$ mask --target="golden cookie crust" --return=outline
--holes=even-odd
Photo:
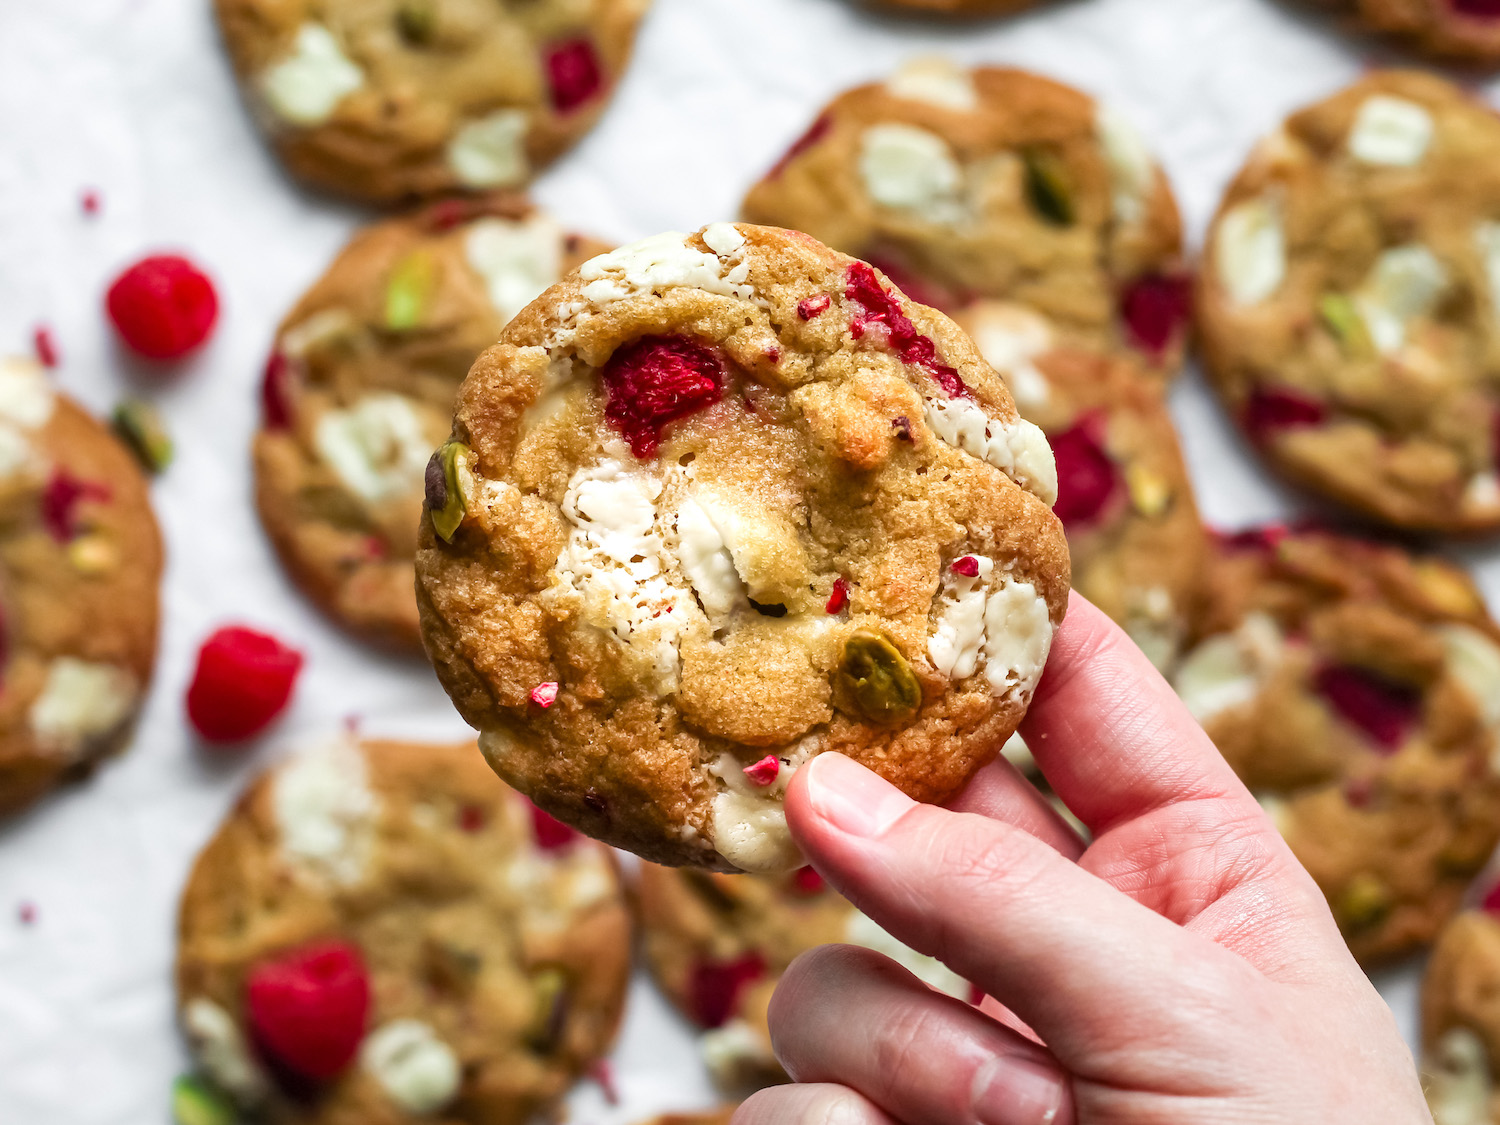
[[[101,760],[125,748],[152,676],[157,643],[163,549],[144,474],[131,453],[103,426],[68,397],[52,390],[43,372],[28,360],[0,360],[0,391],[7,400],[0,413],[0,459],[17,458],[0,479],[0,633],[4,691],[0,693],[0,814],[15,813],[62,783],[88,774]],[[22,397],[39,412],[17,406]]]
[[[1429,1103],[1438,1121],[1466,1121],[1483,1122],[1500,1120],[1500,1092],[1496,1092],[1495,1076],[1500,1073],[1500,921],[1489,911],[1468,910],[1454,918],[1437,942],[1427,966],[1421,992],[1422,1072]]]
[[[886,81],[855,88],[834,99],[786,155],[748,194],[741,210],[748,221],[797,229],[882,268],[915,299],[953,314],[977,299],[1024,303],[1052,321],[1068,339],[1105,351],[1136,347],[1163,376],[1179,369],[1186,342],[1187,317],[1158,347],[1144,345],[1124,321],[1124,301],[1141,283],[1166,283],[1186,292],[1181,221],[1169,181],[1136,132],[1121,116],[1076,89],[1023,70],[989,67],[964,70],[942,59],[917,59]],[[925,191],[893,178],[889,163],[906,151],[914,164],[930,169]]]
[[[1500,634],[1467,574],[1444,561],[1324,532],[1269,529],[1223,539],[1210,570],[1196,647],[1184,658],[1173,683],[1226,758],[1269,809],[1292,849],[1324,891],[1353,953],[1365,964],[1378,963],[1431,942],[1458,907],[1466,886],[1500,840],[1500,790],[1491,761],[1497,742]]]
[[[597,121],[628,62],[636,30],[650,0],[537,0],[525,4],[492,0],[214,0],[222,35],[247,101],[282,162],[295,176],[317,188],[371,203],[386,204],[453,191],[519,187],[578,140]],[[562,47],[591,58],[598,89],[575,104],[560,102],[548,59]]]
[[[719,1111],[704,1113],[680,1114],[670,1114],[655,1118],[644,1125],[729,1125],[737,1107],[727,1107]]]
[[[1040,0],[873,0],[876,6],[963,16],[997,15],[1016,12],[1035,6]]]
[[[1262,143],[1228,191],[1210,233],[1197,302],[1205,362],[1215,388],[1267,462],[1291,480],[1377,520],[1405,529],[1462,534],[1500,529],[1500,500],[1495,419],[1500,408],[1500,117],[1442,78],[1413,72],[1376,72],[1332,98],[1292,116],[1282,130]]]
[[[245,1040],[245,981],[257,962],[318,941],[338,939],[359,947],[371,979],[370,1033],[394,1020],[417,1019],[428,1025],[459,1059],[462,1077],[458,1092],[436,1118],[447,1125],[522,1125],[556,1104],[578,1076],[613,1044],[630,975],[631,919],[613,858],[596,844],[579,838],[562,850],[545,852],[536,845],[529,805],[495,779],[472,744],[442,746],[341,738],[311,749],[258,779],[237,804],[193,867],[180,907],[176,980],[180,1015],[209,1078],[222,1081],[223,1068],[196,1038],[195,1006],[207,1001],[225,1014]],[[359,1058],[313,1100],[290,1098],[264,1066],[249,1055],[250,1077],[225,1090],[274,1125],[392,1125],[420,1119],[402,1108]],[[345,777],[344,790],[368,795],[369,811],[360,818],[346,808],[332,815],[347,831],[344,850],[318,855],[299,848],[289,832],[281,786],[309,763]]]
[[[456,390],[478,355],[498,338],[510,315],[540,290],[608,246],[565,231],[520,196],[499,194],[468,200],[453,199],[360,230],[282,322],[268,368],[265,415],[253,447],[259,516],[288,571],[314,604],[368,643],[409,652],[421,651],[413,568],[425,461],[448,433]],[[347,434],[340,444],[368,470],[352,482],[323,452],[331,432]],[[319,431],[331,413],[353,425]],[[373,398],[388,408],[375,415],[360,412]],[[392,425],[408,416],[410,434]],[[377,439],[360,444],[359,435],[368,431]]]
[[[1314,5],[1337,13],[1354,27],[1394,38],[1415,51],[1438,60],[1492,66],[1500,62],[1500,18],[1469,15],[1459,10],[1452,0],[1310,0]]]
[[[813,753],[840,749],[924,801],[944,800],[995,755],[1020,719],[1065,605],[1069,570],[1065,541],[1050,508],[1053,466],[1040,431],[1019,419],[1002,382],[948,318],[907,300],[875,271],[798,233],[720,223],[695,236],[663,235],[597,260],[532,304],[477,363],[461,391],[454,431],[468,506],[450,544],[435,534],[431,492],[416,566],[424,637],[438,674],[499,774],[567,824],[660,863],[780,870],[799,865],[779,804],[790,773]],[[626,381],[664,348],[685,348],[721,368],[722,398],[664,430],[658,455],[637,457],[605,415],[599,374]],[[951,663],[954,682],[929,660],[929,643],[961,589],[996,614],[983,659]],[[855,277],[886,319],[898,319],[910,365],[892,349],[892,329],[852,296]],[[754,788],[742,770],[769,756],[770,785]],[[961,581],[950,566],[964,557],[984,573]],[[968,387],[949,399],[934,370]],[[628,509],[628,528],[618,538],[606,523]],[[691,562],[672,545],[687,536]],[[635,401],[625,389],[610,408]]]

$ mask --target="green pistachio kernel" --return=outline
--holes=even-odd
[[[537,971],[532,978],[535,995],[535,1007],[526,1035],[527,1042],[537,1051],[548,1052],[554,1049],[560,1039],[568,1008],[569,982],[565,973],[557,967],[546,967]]]
[[[157,410],[149,403],[136,399],[126,399],[116,406],[113,416],[113,428],[149,472],[158,473],[164,471],[173,459],[174,451],[173,443]]]
[[[1376,926],[1387,917],[1393,904],[1390,890],[1379,878],[1367,872],[1361,872],[1353,877],[1338,898],[1335,913],[1341,924],[1350,930],[1364,930]]]
[[[1032,148],[1022,153],[1026,174],[1026,192],[1031,205],[1048,222],[1057,226],[1071,226],[1077,219],[1066,165],[1057,153],[1048,149]]]
[[[425,46],[431,44],[436,35],[438,18],[435,0],[403,0],[396,12],[397,29],[403,40],[414,46]]]
[[[433,257],[425,251],[419,250],[411,253],[398,264],[387,282],[385,305],[385,325],[391,331],[409,331],[422,325],[428,303],[435,285],[437,270]]]
[[[221,1094],[197,1077],[185,1076],[178,1078],[173,1085],[171,1103],[173,1118],[177,1125],[235,1125],[239,1116],[230,1102]]]
[[[867,629],[859,629],[844,644],[839,673],[860,711],[871,721],[879,723],[897,723],[908,719],[916,713],[921,701],[920,685],[908,661],[885,635]]]
[[[1355,357],[1373,354],[1374,349],[1364,318],[1351,298],[1343,294],[1327,293],[1319,301],[1319,312],[1325,324],[1333,334],[1346,354]]]
[[[472,493],[473,479],[469,466],[470,448],[459,442],[451,441],[446,443],[434,454],[427,467],[424,480],[426,504],[432,516],[434,529],[445,542],[451,542],[468,513],[467,497]]]

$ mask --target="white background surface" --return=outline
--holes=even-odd
[[[33,325],[50,324],[63,355],[59,384],[101,411],[131,389],[162,404],[180,451],[155,493],[170,553],[158,678],[134,750],[89,782],[0,827],[0,1125],[150,1125],[166,1121],[169,1083],[186,1065],[173,1024],[169,977],[176,898],[190,862],[246,779],[298,735],[325,731],[355,713],[374,731],[445,737],[464,733],[430,672],[418,663],[370,657],[329,627],[287,586],[250,509],[248,443],[258,415],[257,380],[275,323],[363,217],[359,211],[310,196],[282,177],[240,107],[205,0],[0,0],[0,350],[28,351]],[[931,21],[872,18],[850,0],[659,0],[642,33],[635,64],[600,128],[538,183],[535,194],[567,225],[620,241],[731,217],[744,191],[840,88],[883,75],[910,54],[941,49],[966,62],[1018,62],[1119,102],[1152,140],[1177,185],[1195,245],[1221,190],[1256,138],[1296,107],[1338,88],[1381,52],[1267,0],[1075,0],[1017,19],[945,28]],[[264,745],[228,759],[198,750],[183,723],[181,698],[199,640],[228,619],[265,626],[309,654],[293,711]],[[119,269],[148,251],[182,247],[213,272],[224,304],[221,325],[209,349],[165,380],[135,368],[110,342],[101,310],[103,289]],[[626,1104],[611,1110],[588,1084],[575,1096],[575,1122],[608,1125],[715,1101],[684,1028],[640,978],[615,1066]],[[1299,510],[1251,463],[1194,374],[1176,390],[1175,406],[1207,518],[1239,525]],[[1414,1030],[1415,965],[1380,979],[1409,1037]],[[1500,595],[1500,553],[1470,550],[1490,596]],[[103,213],[89,219],[78,204],[87,187],[102,193]],[[16,914],[22,901],[36,904],[37,922],[24,927]]]

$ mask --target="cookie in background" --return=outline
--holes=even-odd
[[[1421,990],[1421,1066],[1428,1099],[1436,1125],[1489,1125],[1500,1120],[1500,1104],[1495,1081],[1500,1071],[1500,959],[1500,925],[1494,888],[1490,886],[1483,900],[1456,917],[1444,930],[1428,963]]]
[[[1314,6],[1336,13],[1352,28],[1388,36],[1415,51],[1442,61],[1492,66],[1500,62],[1500,4],[1493,0],[1309,0]]]

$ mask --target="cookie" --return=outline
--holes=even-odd
[[[1138,133],[1119,112],[1072,88],[1024,71],[991,67],[963,70],[941,58],[911,62],[886,82],[852,89],[834,100],[772,170],[749,192],[742,209],[747,220],[801,230],[881,268],[914,299],[953,314],[974,300],[989,299],[1023,303],[1049,319],[1065,338],[1103,350],[1135,349],[1159,372],[1176,372],[1185,346],[1190,290],[1183,261],[1181,223],[1169,182]]]
[[[1336,12],[1358,28],[1398,39],[1421,53],[1443,60],[1493,65],[1500,62],[1500,4],[1493,0],[1311,0],[1318,6]]]
[[[1282,130],[1261,144],[1226,195],[1209,237],[1208,265],[1200,272],[1198,308],[1204,353],[1211,380],[1251,442],[1272,466],[1292,480],[1370,517],[1404,529],[1452,533],[1500,530],[1500,478],[1497,474],[1497,420],[1500,416],[1500,116],[1442,79],[1411,72],[1380,72],[1290,119]]]
[[[360,232],[282,322],[266,375],[263,424],[253,447],[260,517],[289,572],[314,603],[370,643],[414,651],[420,650],[413,568],[426,462],[448,434],[456,391],[476,357],[498,338],[509,318],[562,275],[608,247],[564,230],[518,196],[496,195],[473,200],[448,200],[406,217],[377,223]]]
[[[1424,1087],[1437,1125],[1489,1125],[1500,1120],[1500,1095],[1496,1089],[1496,1075],[1500,1073],[1500,956],[1500,922],[1489,906],[1463,912],[1442,933],[1429,962],[1422,986],[1421,1003]]]
[[[576,142],[599,118],[627,63],[646,0],[214,0],[222,33],[247,101],[286,168],[312,186],[367,202],[387,203],[452,191],[518,187]]]
[[[1039,0],[877,0],[876,6],[882,6],[924,12],[933,12],[965,16],[992,15],[1019,11],[1034,6]]]
[[[1430,942],[1458,906],[1465,887],[1500,840],[1500,737],[1500,631],[1488,615],[1478,590],[1463,572],[1440,560],[1315,530],[1267,529],[1222,539],[1209,572],[1199,643],[1184,660],[1173,681],[1180,695],[1251,790],[1263,800],[1289,845],[1325,893],[1353,953],[1368,965]]]
[[[970,985],[944,965],[905,946],[831,890],[811,867],[783,876],[732,875],[643,864],[637,887],[647,964],[660,987],[677,1009],[702,1032],[699,1049],[715,1080],[728,1091],[738,1092],[789,1081],[772,1051],[767,1019],[768,1003],[780,977],[797,956],[822,944],[843,943],[869,947],[894,959],[932,987],[967,1000],[972,995]]]
[[[797,233],[723,222],[690,237],[669,232],[593,260],[530,306],[478,362],[460,392],[453,439],[432,464],[416,570],[425,641],[441,679],[499,774],[569,825],[658,862],[768,872],[800,866],[781,808],[791,774],[814,754],[837,749],[876,770],[920,801],[943,801],[998,752],[1024,713],[1066,604],[1069,562],[1061,527],[1051,512],[1056,470],[1041,430],[1019,418],[1004,384],[950,319],[910,301],[875,270]]]
[[[980,300],[955,315],[985,357],[1005,379],[1021,415],[1042,427],[1055,454],[1059,484],[1056,512],[1066,528],[1072,559],[1073,585],[1123,627],[1160,670],[1170,670],[1187,635],[1205,561],[1206,543],[1187,470],[1159,381],[1128,353],[1110,354],[1067,343],[1047,319],[1019,304]]]
[[[670,1114],[653,1119],[645,1125],[729,1125],[736,1107],[729,1107],[716,1112],[685,1114]]]
[[[0,814],[15,812],[63,782],[87,774],[98,762],[125,747],[149,684],[155,659],[163,550],[144,475],[135,459],[111,433],[70,398],[53,390],[41,368],[29,360],[0,359],[0,689]]]
[[[611,854],[544,816],[494,778],[473,745],[435,746],[357,740],[344,735],[305,750],[255,782],[199,857],[182,899],[176,974],[180,1020],[206,1079],[268,1125],[394,1125],[439,1114],[445,1124],[522,1125],[552,1107],[616,1036],[630,971],[631,921]]]

